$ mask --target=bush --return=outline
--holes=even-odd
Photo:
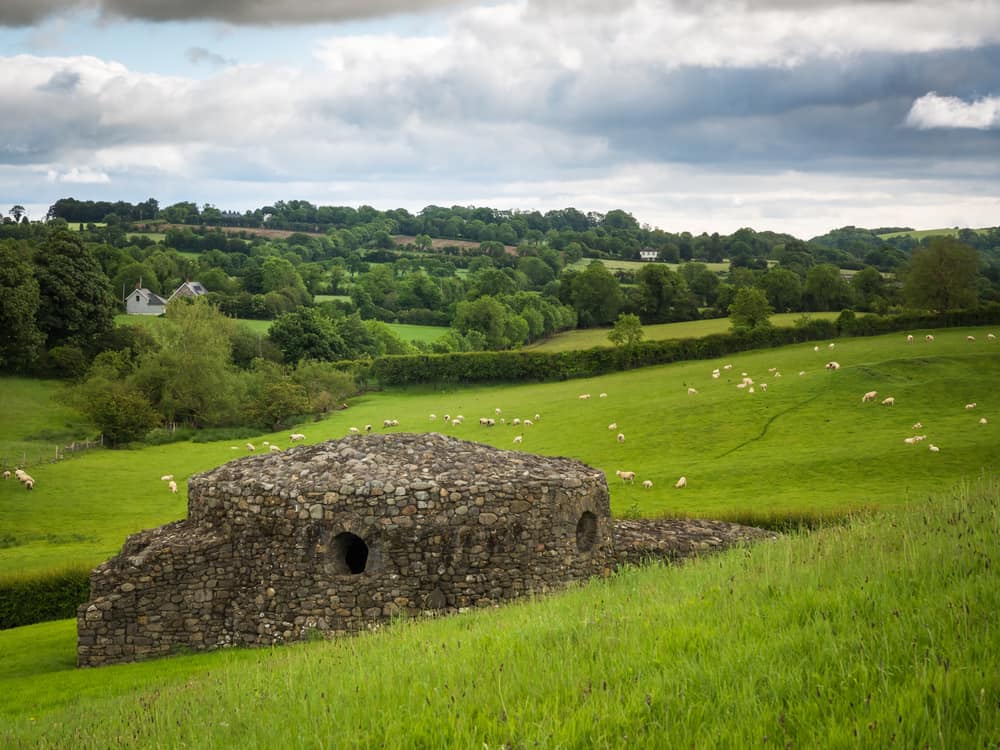
[[[89,598],[89,569],[67,569],[34,576],[0,580],[0,630],[52,620],[76,618],[77,607]]]

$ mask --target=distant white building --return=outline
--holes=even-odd
[[[126,296],[124,300],[127,314],[142,315],[161,315],[165,313],[166,305],[168,303],[159,296],[147,289],[141,287],[141,281],[137,283],[135,289]]]
[[[659,256],[659,252],[651,248],[644,248],[639,251],[640,260],[645,261],[656,261]]]

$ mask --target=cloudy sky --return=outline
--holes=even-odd
[[[809,237],[839,226],[991,226],[1000,224],[1000,3],[995,0],[744,0],[493,0],[3,0],[0,4],[0,213],[19,203],[36,219],[59,197],[138,201],[154,196],[164,206],[184,199],[242,211],[283,199],[416,210],[429,204],[548,210],[570,205],[587,212],[623,208],[643,222],[672,231],[733,231],[743,225]]]

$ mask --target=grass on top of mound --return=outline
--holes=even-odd
[[[1000,639],[995,624],[1000,602],[1000,570],[995,562],[1000,531],[1000,482],[991,475],[907,508],[852,518],[848,524],[745,547],[676,567],[628,568],[615,576],[543,598],[446,618],[402,621],[364,636],[253,651],[228,651],[88,670],[73,669],[74,632],[71,620],[0,632],[0,742],[10,748],[281,747],[753,747],[990,747],[1000,734]]]

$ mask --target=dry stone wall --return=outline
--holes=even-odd
[[[131,536],[119,554],[91,574],[91,598],[78,612],[78,664],[86,666],[137,660],[189,649],[197,650],[230,645],[267,645],[307,637],[311,631],[334,635],[361,630],[401,615],[487,606],[609,572],[615,563],[608,489],[604,474],[577,461],[506,451],[438,435],[387,434],[358,436],[238,460],[190,479],[188,519]]]

